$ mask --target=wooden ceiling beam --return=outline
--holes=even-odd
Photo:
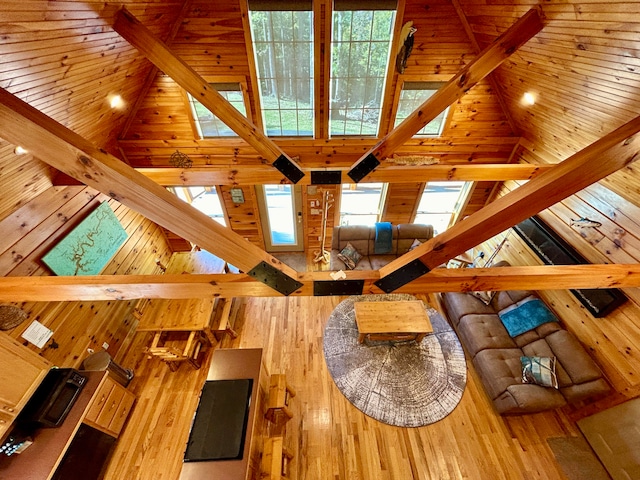
[[[289,276],[295,275],[295,271],[231,230],[219,224],[206,215],[182,201],[162,187],[108,153],[96,147],[91,143],[0,87],[0,137],[15,145],[22,145],[36,157],[68,175],[79,180],[138,212],[149,219],[220,257],[244,271],[249,271],[259,264],[265,262]]]
[[[459,165],[397,166],[381,166],[363,179],[360,183],[382,182],[393,183],[439,181],[499,181],[531,179],[554,167],[551,165],[511,164],[474,165],[465,164]],[[248,186],[253,185],[290,183],[283,175],[267,166],[231,166],[226,168],[216,167],[194,167],[187,169],[163,168],[137,168],[136,170],[160,185],[171,186],[234,185]],[[311,185],[310,175],[306,175],[298,184],[302,185]],[[327,170],[345,172],[348,167],[341,167]],[[65,184],[64,179],[60,178],[55,181],[57,185]],[[313,170],[304,169],[308,174]],[[343,175],[343,180],[348,180]]]
[[[354,163],[349,174],[357,183],[363,172],[372,170],[380,160],[393,154],[395,150],[411,138],[439,114],[497,67],[524,44],[539,32],[544,26],[538,10],[534,8],[530,10],[482,52],[469,64],[388,134],[375,146],[364,154],[359,160]]]
[[[269,162],[283,162],[288,163],[300,170],[296,163],[290,158],[269,138],[234,107],[221,95],[210,86],[208,82],[178,56],[130,13],[125,7],[117,12],[115,21],[113,25],[114,30],[138,50],[157,67],[169,76],[250,145]]]
[[[183,299],[216,296],[227,297],[278,296],[277,292],[245,274],[167,274],[155,275],[73,276],[0,277],[0,301],[9,302],[36,301],[81,301],[126,300],[145,298]],[[592,288],[630,288],[640,286],[640,264],[607,264],[600,265],[544,266],[519,266],[488,268],[460,269],[438,268],[397,290],[398,293],[424,293],[452,291],[503,290],[530,290]],[[290,296],[313,296],[313,281],[332,281],[328,272],[297,273],[296,279],[304,285]],[[378,271],[347,271],[347,280],[364,280],[364,293],[378,292],[373,283],[379,278]]]
[[[405,270],[411,266],[416,267],[413,271],[416,276],[421,263],[429,270],[435,268],[458,255],[569,196],[619,170],[637,159],[640,155],[640,116],[639,116],[518,188],[496,200],[452,227],[380,269],[381,279],[378,284],[385,291],[394,290],[390,287],[399,280],[401,285],[412,280]],[[383,278],[392,275],[387,279]]]

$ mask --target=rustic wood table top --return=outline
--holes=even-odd
[[[420,300],[414,301],[393,301],[371,302],[357,302],[354,304],[356,321],[359,333],[363,335],[381,333],[431,333],[433,329],[424,305]]]

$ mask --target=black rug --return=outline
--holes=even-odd
[[[378,295],[352,296],[340,303],[331,314],[324,331],[323,349],[328,369],[337,387],[353,405],[367,415],[386,424],[404,427],[416,427],[431,424],[447,416],[460,402],[466,383],[466,364],[463,349],[455,333],[443,317],[435,309],[425,306],[435,333],[426,336],[419,344],[414,341],[392,342],[387,341],[358,343],[358,333],[355,317],[354,303],[360,301],[391,301],[416,300],[415,296],[404,294]]]

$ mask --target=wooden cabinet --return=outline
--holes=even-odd
[[[83,422],[117,438],[135,401],[135,396],[129,391],[107,375],[99,388],[90,405],[86,416]]]
[[[9,430],[14,420],[43,379],[51,367],[50,362],[22,345],[4,333],[0,332],[0,439],[3,439]]]
[[[110,448],[115,444],[135,401],[135,396],[115,380],[105,371],[81,371],[87,377],[87,381],[66,418],[59,427],[38,429],[33,436],[33,444],[19,455],[8,457],[0,456],[0,479],[4,480],[45,479],[98,478],[104,463],[108,459]],[[87,462],[93,464],[91,468],[95,476],[90,475],[85,471]]]

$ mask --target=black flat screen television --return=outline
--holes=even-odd
[[[195,414],[184,457],[185,462],[228,460],[242,459],[253,383],[253,379],[236,379],[232,380],[222,380],[206,381],[201,394],[198,407]]]

